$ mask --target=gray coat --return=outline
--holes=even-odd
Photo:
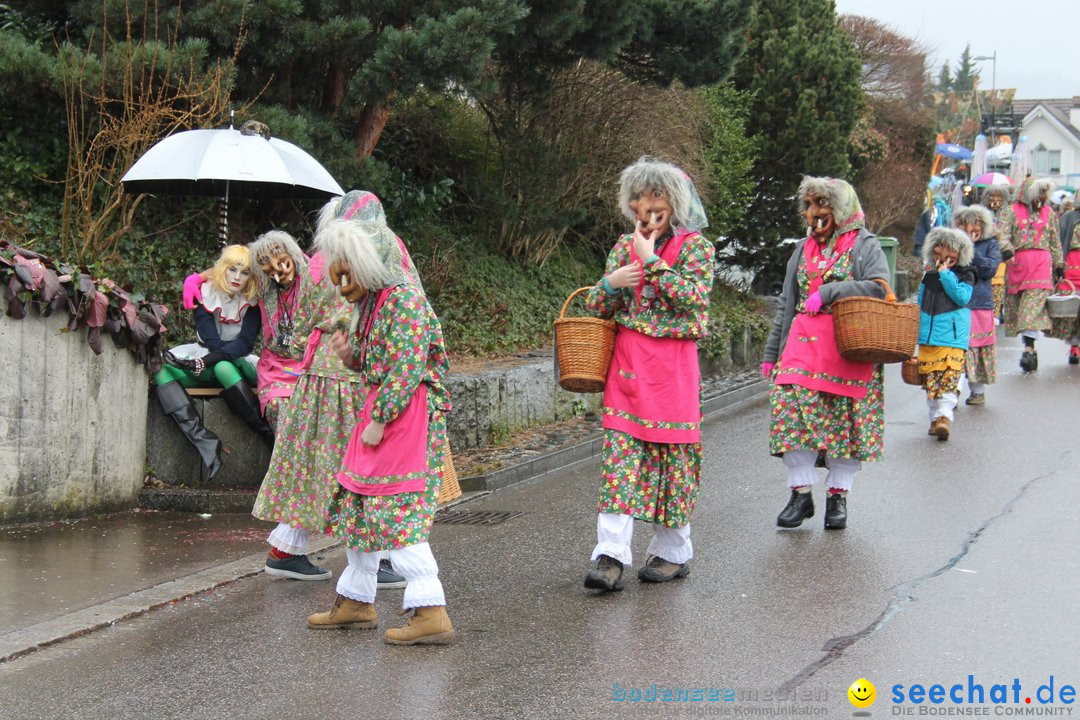
[[[875,235],[865,229],[860,229],[852,250],[854,258],[854,280],[826,283],[822,284],[819,290],[823,303],[823,311],[836,300],[844,297],[867,296],[883,299],[885,295],[884,287],[873,281],[873,277],[889,281],[889,271],[887,259]],[[803,253],[804,239],[797,244],[788,262],[783,289],[765,348],[763,362],[776,363],[786,344],[788,333],[801,298],[797,278],[797,272]]]

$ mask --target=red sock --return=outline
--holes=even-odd
[[[293,555],[279,550],[277,548],[271,547],[269,554],[271,557],[277,560],[284,560],[294,556]]]

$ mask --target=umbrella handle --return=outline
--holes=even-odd
[[[229,181],[226,181],[226,193],[220,204],[219,231],[219,243],[223,249],[229,244],[228,229],[228,205]]]

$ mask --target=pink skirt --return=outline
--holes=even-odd
[[[996,344],[996,331],[993,310],[989,309],[974,309],[970,311],[971,318],[969,348],[990,346]]]

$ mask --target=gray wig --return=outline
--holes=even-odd
[[[976,223],[981,225],[983,239],[992,237],[995,233],[993,214],[989,209],[980,205],[977,204],[965,207],[955,212],[953,216],[953,221],[954,227],[958,227],[963,224]]]
[[[618,205],[622,213],[634,223],[636,216],[629,203],[645,192],[656,190],[665,193],[672,207],[671,227],[697,231],[707,227],[708,223],[700,198],[689,175],[675,165],[657,160],[649,156],[643,156],[621,172]]]
[[[934,256],[933,251],[936,247],[941,246],[958,253],[957,266],[969,265],[972,261],[974,254],[973,244],[969,237],[962,231],[949,228],[939,227],[930,231],[925,238],[922,253],[923,260],[930,265],[934,265]]]
[[[251,272],[259,288],[260,295],[267,292],[272,285],[272,278],[268,277],[262,268],[259,258],[260,254],[269,252],[274,246],[280,246],[293,261],[296,271],[297,277],[309,267],[309,261],[293,237],[284,231],[272,230],[261,235],[248,245],[252,258]]]
[[[1012,202],[1013,187],[1007,183],[998,183],[987,186],[983,191],[981,195],[980,201],[982,205],[987,206],[991,196],[995,194],[1000,195],[1004,206]]]
[[[388,233],[384,220],[380,225],[378,220],[360,221],[353,219],[342,219],[343,205],[349,195],[330,199],[321,211],[313,244],[314,249],[326,256],[327,267],[336,262],[343,262],[349,266],[351,280],[370,290],[386,288],[392,284],[393,274],[379,254],[379,240]]]
[[[1054,184],[1051,180],[1044,178],[1029,178],[1022,183],[1018,193],[1018,200],[1026,205],[1030,205],[1044,192],[1048,194],[1054,190]]]
[[[827,198],[833,210],[833,217],[838,226],[862,211],[857,196],[849,183],[835,178],[823,177],[804,176],[799,186],[797,193],[800,213],[806,212],[808,206],[805,198],[809,195]]]

